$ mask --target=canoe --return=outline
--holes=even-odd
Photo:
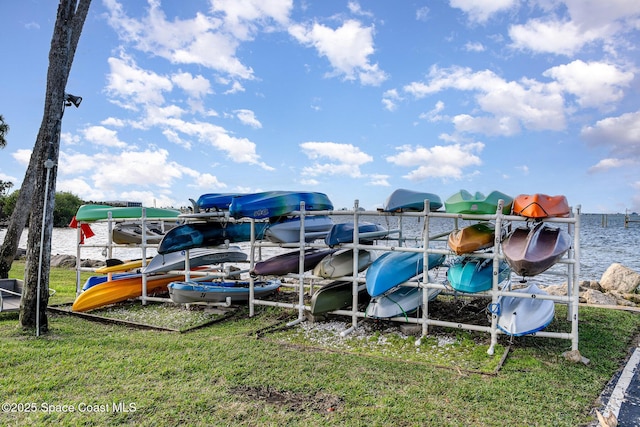
[[[323,286],[312,295],[310,305],[310,311],[312,315],[318,315],[337,310],[346,309],[352,306],[353,298],[353,281],[335,281]],[[367,303],[370,298],[366,290],[366,285],[358,285],[358,303]]]
[[[107,281],[89,288],[78,296],[72,306],[72,311],[81,312],[87,311],[107,305],[139,297],[142,295],[142,277],[131,277]],[[155,276],[147,278],[147,295],[150,295],[167,292],[167,286],[171,281],[180,280],[185,280],[183,275],[165,275]]]
[[[278,276],[293,273],[299,273],[300,250],[296,250],[272,257],[260,262],[256,262],[250,274],[255,276],[264,275],[274,275]],[[326,256],[335,251],[331,249],[321,249],[313,248],[304,250],[304,271],[311,270]]]
[[[215,282],[173,281],[167,285],[171,300],[175,303],[219,302],[225,302],[227,297],[231,298],[231,303],[248,302],[250,290],[248,281],[238,282]],[[275,293],[281,285],[280,280],[271,280],[267,281],[254,283],[254,298],[261,298]]]
[[[243,195],[243,193],[208,193],[200,196],[196,202],[197,209],[205,210],[224,211],[228,211],[233,197]]]
[[[325,238],[325,244],[330,247],[333,247],[345,243],[353,243],[353,235],[355,226],[353,222],[348,222],[344,223],[339,223],[332,226]],[[384,227],[380,225],[368,222],[359,222],[358,227],[359,239],[359,243],[370,243],[377,239],[388,235],[388,230]]]
[[[82,221],[87,222],[107,219],[110,211],[112,219],[136,219],[142,217],[142,211],[143,207],[116,207],[107,205],[87,204],[79,207],[78,211],[76,212],[75,219],[80,222]],[[146,207],[145,212],[146,218],[177,218],[181,211],[170,209]]]
[[[445,211],[449,213],[468,214],[496,214],[499,200],[502,199],[504,202],[502,213],[508,215],[511,211],[513,198],[505,194],[498,191],[494,191],[485,196],[483,193],[479,192],[472,194],[465,190],[461,190],[445,200]]]
[[[250,241],[251,235],[251,223],[247,222],[196,222],[179,225],[173,228],[167,232],[157,248],[158,253],[163,254],[201,247],[216,246],[223,244],[227,239],[229,243],[233,243]],[[268,224],[260,222],[255,224],[255,239],[261,239],[264,237],[264,232]]]
[[[115,224],[112,230],[112,242],[118,244],[142,244],[143,228],[141,222],[135,221],[137,222],[121,222]],[[163,224],[158,222],[145,222],[145,236],[147,244],[158,244],[162,239],[167,231],[175,226],[177,223],[167,223]]]
[[[274,243],[296,243],[300,241],[300,237],[301,219],[297,215],[296,217],[282,219],[272,223],[266,228],[264,235],[266,239]],[[310,216],[304,217],[305,242],[311,242],[317,239],[321,239],[325,237],[333,225],[333,220],[328,216]]]
[[[449,235],[448,240],[448,245],[450,249],[458,255],[459,255],[493,247],[495,242],[495,228],[494,224],[483,222],[465,227],[461,229],[452,231]]]
[[[397,189],[387,198],[383,205],[383,211],[387,212],[422,211],[424,210],[424,204],[425,200],[429,200],[429,211],[435,211],[439,209],[443,206],[441,199],[438,195],[431,193],[415,191],[404,189]]]
[[[534,228],[518,227],[510,233],[502,244],[503,253],[512,270],[517,274],[524,277],[530,277],[542,273],[558,262],[571,247],[571,236],[565,231],[559,228],[549,226],[544,223],[539,223]]]
[[[415,311],[422,306],[423,300],[422,293],[424,289],[412,286],[404,286],[401,284],[398,288],[390,291],[371,300],[365,311],[365,316],[373,318],[390,318],[400,316],[404,316]],[[431,301],[436,298],[441,291],[440,289],[427,289],[428,293],[428,300]]]
[[[514,290],[513,292],[523,293],[523,297],[500,296],[497,303],[498,310],[497,327],[506,334],[514,336],[521,336],[535,333],[544,329],[550,324],[554,317],[555,304],[553,300],[536,298],[537,295],[549,295],[544,291],[540,289],[533,283],[525,288]]]
[[[248,255],[238,246],[233,246],[221,245],[216,248],[193,248],[188,251],[189,259],[189,264],[190,268],[207,265],[218,264],[229,262],[238,262],[247,261]],[[164,272],[175,270],[185,270],[185,259],[187,251],[178,251],[163,254],[159,254],[154,257],[142,271],[145,274]]]
[[[313,275],[329,279],[333,279],[353,275],[353,253],[353,249],[345,249],[325,256],[313,269]],[[364,271],[376,258],[372,252],[364,250],[358,250],[358,272]]]
[[[493,283],[493,260],[470,257],[463,257],[462,259],[450,266],[447,272],[447,278],[450,285],[456,291],[468,293],[474,293],[486,291],[492,289]],[[499,264],[498,273],[498,284],[510,278],[511,271],[508,265],[505,261],[501,260]]]
[[[421,252],[401,252],[387,252],[375,260],[368,268],[366,274],[366,285],[368,293],[373,297],[379,296],[398,285],[410,279],[423,273],[424,267],[424,254]],[[429,254],[428,258],[429,270],[439,266],[444,262],[445,256],[438,254]]]
[[[513,206],[513,214],[530,218],[538,219],[552,217],[568,217],[570,213],[570,208],[566,197],[562,195],[551,196],[539,193],[530,195],[524,194],[519,195],[514,199]]]
[[[266,192],[250,194],[234,197],[229,207],[229,214],[235,218],[241,218],[245,217],[250,218],[259,219],[276,217],[288,215],[295,211],[300,211],[300,202],[305,202],[305,211],[312,211],[333,210],[333,205],[325,193],[309,192],[281,191],[269,191]]]
[[[116,262],[116,263],[97,268],[94,272],[101,274],[124,272],[134,270],[141,268],[143,263],[142,259],[133,260],[124,262],[112,260]],[[149,262],[153,259],[148,257],[147,262]]]

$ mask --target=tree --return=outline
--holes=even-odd
[[[5,122],[4,118],[1,114],[0,117],[0,148],[4,148],[7,145],[6,136],[9,130],[9,125]]]
[[[0,278],[7,276],[17,249],[20,236],[28,217],[30,225],[27,247],[27,264],[20,313],[20,324],[25,330],[34,328],[41,332],[47,332],[48,326],[46,311],[49,294],[48,289],[55,194],[61,123],[67,98],[65,89],[80,35],[92,0],[60,0],[50,48],[45,102],[43,118],[16,205],[10,220],[0,254]]]
[[[58,192],[55,196],[55,208],[53,214],[53,227],[64,227],[68,225],[80,206],[84,203],[79,197],[69,192]]]

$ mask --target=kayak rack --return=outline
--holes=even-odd
[[[364,211],[359,208],[359,202],[355,199],[353,210],[325,211],[313,211],[312,215],[349,216],[356,225],[364,216],[368,221],[375,217],[388,223],[395,219],[398,227],[393,230],[399,236],[387,239],[386,243],[394,242],[398,244],[382,244],[380,240],[373,244],[362,244],[357,225],[353,227],[353,243],[340,244],[338,248],[353,249],[354,271],[358,271],[358,250],[422,252],[424,256],[424,271],[428,271],[428,254],[456,255],[441,241],[452,231],[458,229],[460,221],[492,221],[498,231],[504,224],[531,223],[530,218],[503,213],[504,200],[499,201],[495,214],[462,214],[428,210],[429,201],[425,199],[425,209],[421,212],[400,212]],[[456,297],[484,297],[491,300],[490,306],[495,307],[500,297],[535,298],[554,301],[554,304],[564,304],[568,307],[566,320],[570,323],[570,332],[537,331],[526,336],[534,336],[570,340],[572,350],[578,350],[579,265],[580,243],[580,205],[571,211],[570,216],[546,218],[542,220],[566,228],[572,239],[571,247],[557,263],[565,267],[564,272],[548,271],[541,274],[564,276],[567,282],[567,295],[562,296],[531,294],[511,291],[511,286],[499,287],[499,263],[505,259],[501,249],[502,233],[497,233],[492,252],[474,252],[468,255],[486,259],[493,265],[492,286],[490,290],[476,293],[455,292]],[[257,239],[252,233],[249,263],[251,269],[256,261],[255,250],[264,247],[285,247],[300,248],[299,273],[287,276],[297,278],[298,303],[292,303],[255,299],[253,293],[253,276],[250,280],[249,316],[254,316],[255,305],[276,306],[298,311],[298,317],[287,325],[291,326],[306,320],[305,311],[310,311],[310,306],[304,304],[305,281],[314,278],[304,271],[304,250],[312,247],[327,248],[325,244],[307,243],[301,238],[299,244],[280,245]],[[490,312],[490,325],[467,324],[430,317],[428,293],[424,291],[420,317],[397,317],[385,319],[389,321],[421,325],[421,333],[414,343],[417,347],[429,334],[429,327],[435,326],[458,330],[466,330],[487,333],[491,338],[487,353],[493,356],[499,335],[506,333],[497,327],[498,313]],[[357,274],[332,280],[352,280],[352,309],[332,310],[331,314],[351,317],[351,325],[340,333],[344,337],[358,328],[360,323],[367,319],[366,312],[358,311],[358,285],[362,284],[363,278]],[[405,242],[417,239],[404,236],[403,219],[418,218],[423,221],[420,247],[406,247]],[[427,290],[452,291],[449,286],[440,282],[430,282],[429,275],[423,274],[417,286]],[[452,222],[451,231],[431,231],[434,218]],[[291,214],[301,216],[300,234],[304,237],[304,218],[311,212],[305,211],[304,201],[300,206],[300,210]]]

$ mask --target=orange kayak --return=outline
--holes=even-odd
[[[142,277],[132,277],[112,280],[93,286],[80,294],[73,303],[72,310],[78,312],[82,312],[134,298],[138,297],[142,295]],[[170,282],[184,280],[184,276],[169,274],[150,277],[147,280],[147,295],[167,292],[167,286]]]
[[[518,215],[530,218],[568,217],[570,213],[570,208],[566,197],[562,195],[551,196],[537,193],[531,195],[521,194],[514,199],[512,211],[514,215]]]
[[[450,249],[459,255],[476,251],[476,250],[485,249],[493,246],[495,238],[495,228],[493,224],[487,223],[479,223],[468,226],[461,229],[452,231],[449,235],[448,242]]]

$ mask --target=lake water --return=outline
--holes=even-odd
[[[631,223],[628,228],[624,228],[624,214],[606,215],[606,226],[603,226],[603,214],[582,214],[580,220],[580,280],[599,280],[604,272],[614,261],[640,272],[640,257],[638,253],[640,246],[640,222]],[[103,223],[91,224],[96,236],[86,240],[81,252],[81,258],[104,260],[108,257],[104,246],[107,242],[107,225]],[[75,229],[65,228],[55,228],[52,243],[52,254],[77,255],[77,233]],[[414,236],[418,237],[423,226],[422,219],[412,218],[405,218],[402,223],[405,236]],[[430,218],[430,235],[452,229],[452,220],[443,218]],[[116,258],[127,259],[141,258],[140,249],[117,247],[111,255]],[[365,216],[360,217],[362,221],[376,222],[391,228],[396,228],[396,217]],[[562,281],[556,277],[547,278],[542,275],[536,280],[545,283]],[[344,222],[353,220],[350,215],[334,217],[335,222]],[[20,247],[27,247],[27,229],[21,237]],[[149,247],[147,255],[152,257],[157,252]],[[444,246],[445,242],[434,242],[435,247]],[[0,231],[0,241],[4,239],[5,230]],[[249,249],[249,243],[242,243],[242,248]],[[565,227],[564,223],[557,226]],[[462,221],[461,226],[466,224]]]

